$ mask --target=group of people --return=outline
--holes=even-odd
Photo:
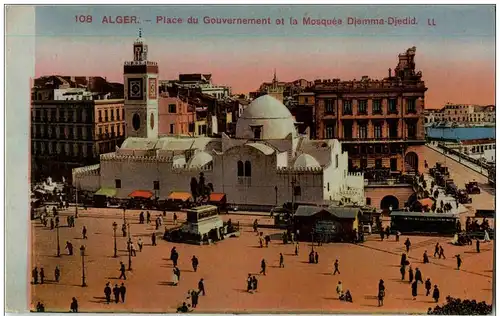
[[[40,268],[40,271],[38,271],[38,267],[37,269],[36,265],[32,271],[33,285],[40,284],[44,284],[45,282],[45,272],[43,267]],[[54,272],[54,280],[57,284],[58,283],[60,279],[61,272],[58,266],[56,266]]]
[[[107,282],[104,289],[105,298],[106,300],[106,304],[109,304],[111,301],[111,294],[115,295],[114,296],[114,301],[115,303],[119,303],[121,296],[121,300],[123,304],[125,302],[126,288],[123,282],[119,288],[117,284],[114,285],[113,289],[111,289],[110,284],[110,282]]]

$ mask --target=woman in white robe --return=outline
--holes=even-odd
[[[176,271],[175,267],[172,272],[172,281],[174,286],[177,286],[179,281],[178,276],[176,272]]]

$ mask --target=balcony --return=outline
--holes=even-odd
[[[346,116],[349,115],[353,115],[353,114],[352,110],[344,110],[342,113],[342,115]]]
[[[388,115],[395,115],[393,114],[398,115],[399,113],[400,112],[396,110],[398,109],[389,109],[388,111]]]
[[[399,142],[404,140],[398,137],[388,137],[390,138],[385,137],[375,138],[357,138],[349,137],[345,137],[343,138],[339,138],[339,141],[345,142],[362,143],[368,143],[387,142]]]
[[[383,111],[381,110],[373,110],[372,113],[372,115],[383,115]]]

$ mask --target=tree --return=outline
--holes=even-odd
[[[196,201],[198,197],[198,183],[195,177],[193,177],[191,178],[190,187],[191,193],[193,197],[193,200]]]
[[[477,303],[476,300],[462,300],[454,298],[447,296],[445,304],[441,306],[437,306],[427,314],[436,315],[485,315],[492,314],[492,305],[488,304],[484,301]]]

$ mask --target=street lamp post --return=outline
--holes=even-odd
[[[291,182],[292,186],[292,212],[296,211],[295,210],[294,205],[295,207],[295,188],[296,180],[294,177]]]
[[[87,285],[85,279],[85,264],[84,260],[85,254],[85,247],[83,244],[80,248],[80,252],[82,260],[82,287],[86,287]]]
[[[276,186],[274,187],[275,193],[275,203],[277,207],[278,205],[278,187]]]
[[[314,249],[314,229],[311,233],[311,250],[313,253]]]
[[[75,201],[76,199],[75,203],[76,201],[75,206],[75,218],[78,218],[78,189],[76,185],[75,187],[76,190],[75,195]]]
[[[130,224],[127,224],[128,232],[128,271],[131,271],[132,269],[132,261],[131,256],[132,244],[130,230]]]
[[[60,246],[59,229],[59,223],[56,223],[56,228],[57,244],[57,257],[60,257]]]
[[[117,248],[116,237],[117,223],[115,222],[114,221],[112,225],[113,227],[114,244],[114,258],[118,257],[117,256]]]
[[[125,213],[126,209],[124,206],[123,211],[123,223],[126,224]]]

